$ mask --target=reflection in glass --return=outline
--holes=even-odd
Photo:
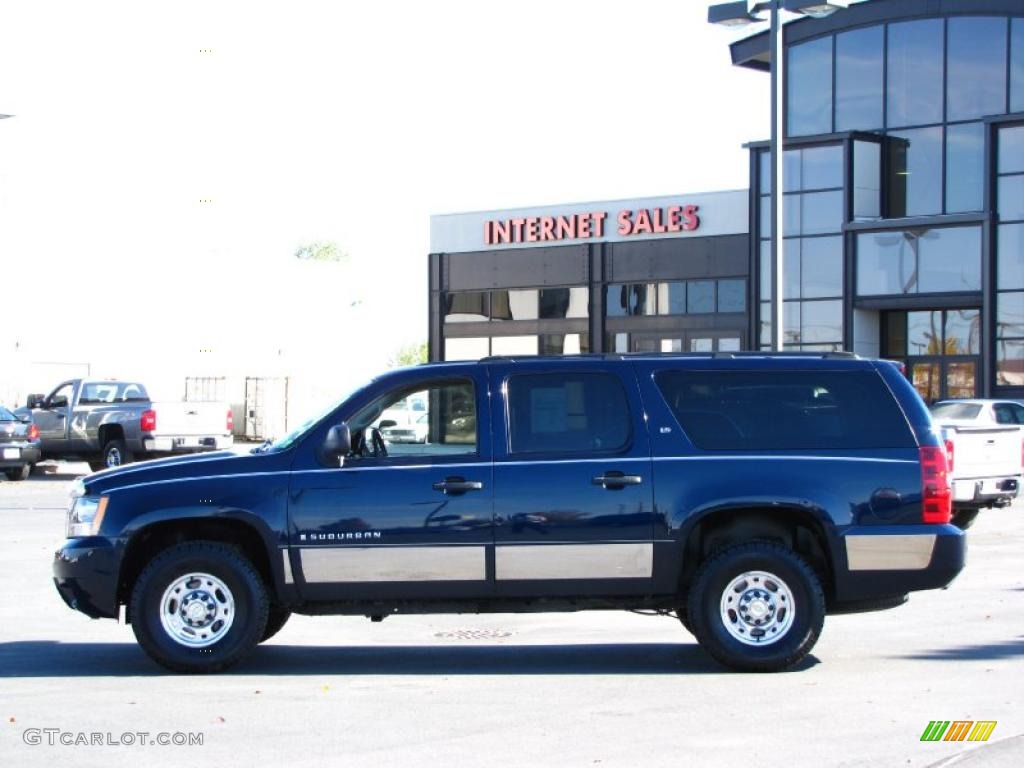
[[[943,23],[941,19],[924,20],[890,24],[888,28],[888,43],[887,120],[890,127],[930,124],[942,122],[943,88]]]
[[[717,312],[722,313],[740,313],[746,311],[746,281],[742,279],[735,279],[731,280],[718,280],[718,299]]]
[[[883,27],[875,26],[843,33],[836,35],[836,98],[835,131],[881,129],[883,122]]]
[[[539,289],[517,289],[515,290],[499,290],[491,292],[491,319],[496,320],[532,320],[538,318],[539,304]]]
[[[720,337],[718,340],[718,347],[719,351],[731,352],[736,351],[740,351],[741,344],[740,343],[740,337],[736,336],[731,336],[727,337]]]
[[[946,398],[972,398],[976,396],[977,388],[977,365],[973,362],[948,362],[946,366]]]
[[[656,297],[654,284],[624,284],[608,286],[606,294],[606,316],[649,315],[655,314],[655,301]]]
[[[1010,112],[1017,112],[1024,111],[1024,18],[1013,18],[1011,22],[1010,77]]]
[[[488,321],[488,294],[484,292],[460,292],[446,294],[446,309],[444,321],[448,323],[471,322]]]
[[[855,141],[853,153],[853,217],[855,221],[875,220],[881,217],[881,145],[875,142]]]
[[[958,227],[928,230],[918,233],[917,238],[920,244],[918,268],[919,276],[919,291],[923,293],[961,291],[981,291],[981,227]]]
[[[687,309],[690,314],[707,313],[713,313],[715,309],[714,291],[715,287],[714,281],[692,281],[688,283],[687,294]]]
[[[686,282],[672,282],[658,284],[658,295],[657,308],[659,314],[678,315],[686,313]]]
[[[540,355],[571,355],[589,352],[589,334],[542,334],[539,338]]]
[[[935,355],[941,354],[942,346],[942,311],[918,311],[907,313],[907,354],[912,356]]]
[[[444,339],[444,359],[448,361],[459,360],[476,360],[486,357],[490,354],[489,347],[489,339],[485,337],[479,337],[463,338],[452,337]]]
[[[832,192],[805,193],[801,196],[802,218],[802,225],[801,234],[820,234],[838,232],[842,229],[843,213],[843,194],[840,190]]]
[[[995,332],[997,337],[1024,337],[1024,292],[998,292],[996,303],[996,327]]]
[[[842,301],[808,301],[802,302],[801,321],[801,339],[803,343],[814,343],[837,342],[842,340]]]
[[[1001,386],[1024,386],[1024,340],[997,339],[996,346],[996,385]]]
[[[947,65],[947,114],[950,121],[976,118],[1006,112],[1007,22],[1005,18],[987,17],[952,17],[948,20]]]
[[[946,213],[982,210],[983,204],[984,156],[984,127],[982,123],[969,123],[960,125],[952,125],[947,128],[946,141],[946,172],[947,176],[946,199]]]
[[[1024,172],[1024,125],[1001,128],[999,132],[998,157],[998,174]]]
[[[945,332],[943,344],[943,354],[954,355],[980,354],[980,311],[976,309],[963,309],[959,310],[948,310],[945,314]]]
[[[660,339],[660,351],[669,353],[674,352],[682,352],[683,348],[682,339]]]
[[[795,194],[785,194],[784,199],[784,207],[783,211],[784,221],[784,235],[788,237],[800,234],[800,218],[801,208],[800,203],[801,195]],[[771,237],[772,227],[770,196],[762,196],[760,202],[760,235],[764,238]]]
[[[917,266],[916,239],[906,238],[902,232],[884,232],[880,233],[866,233],[857,235],[857,291],[859,295],[882,295],[915,293],[917,284]],[[913,250],[910,243],[914,243]]]
[[[819,238],[806,238],[802,241],[801,256],[801,288],[800,295],[804,298],[817,298],[842,296],[843,270],[842,237],[821,237]]]
[[[898,358],[907,356],[907,313],[898,311],[894,311],[884,314],[885,331],[883,351],[883,357]]]
[[[789,300],[801,297],[800,284],[801,248],[801,240],[797,238],[787,238],[784,243],[783,264],[783,297]]]
[[[762,241],[760,246],[759,261],[759,299],[764,300],[770,300],[771,296],[772,273],[771,272],[771,246],[770,241]]]
[[[821,189],[842,187],[843,181],[843,154],[841,145],[832,145],[808,148],[800,150],[802,174],[802,183],[800,188],[804,190]]]
[[[998,189],[997,193],[999,220],[1003,221],[1024,220],[1024,175],[1001,176],[997,181]]]
[[[787,92],[788,104],[787,135],[794,136],[832,132],[831,108],[832,100],[832,36],[827,36],[816,40],[789,47],[787,63]]]
[[[783,305],[783,333],[782,335],[784,344],[798,344],[801,340],[801,334],[800,311],[801,303],[798,301],[785,301]]]
[[[703,337],[701,338],[690,338],[690,352],[713,352],[713,338]]]
[[[588,287],[574,287],[550,288],[540,289],[539,302],[539,318],[544,319],[583,318],[588,317]]]
[[[1003,224],[998,227],[997,234],[997,288],[1001,290],[1008,289],[1024,289],[1024,224]]]
[[[889,203],[889,217],[897,217],[938,214],[942,209],[942,127],[935,127],[895,132],[889,135],[899,140],[889,142],[891,173],[889,181],[890,198]]]
[[[523,335],[519,336],[500,336],[492,337],[491,342],[491,355],[536,355],[538,352],[538,337],[534,335]]]
[[[914,363],[911,368],[911,379],[914,387],[925,402],[929,404],[941,398],[940,364],[936,363]]]
[[[759,346],[766,347],[771,345],[772,311],[770,302],[761,302],[759,316]]]

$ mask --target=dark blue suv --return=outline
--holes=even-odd
[[[564,611],[588,609],[647,609],[677,616],[714,658],[738,670],[780,670],[799,662],[816,643],[826,613],[873,610],[901,604],[909,591],[945,587],[964,566],[965,536],[951,524],[945,455],[921,400],[894,364],[842,354],[719,354],[707,355],[541,357],[423,365],[387,373],[282,439],[243,456],[225,452],[147,462],[93,474],[78,485],[69,511],[68,539],[55,556],[56,587],[68,605],[92,617],[117,617],[122,604],[141,646],[159,663],[175,671],[207,672],[223,670],[280,629],[291,613],[365,615],[375,620],[397,613]]]

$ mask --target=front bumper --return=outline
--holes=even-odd
[[[840,602],[868,601],[900,595],[913,591],[942,588],[949,585],[965,566],[967,542],[964,532],[951,524],[941,525],[882,526],[865,526],[848,529],[844,534],[843,563],[836,562],[835,585],[835,599]]]
[[[1019,494],[1021,480],[1020,475],[989,478],[958,479],[952,480],[953,503],[955,508],[982,508],[996,506],[1005,506],[1011,503]]]
[[[26,464],[33,464],[41,460],[41,452],[38,444],[19,442],[2,442],[0,446],[0,468],[9,467],[19,467]]]
[[[142,442],[144,451],[151,453],[183,453],[203,451],[221,450],[229,448],[233,445],[233,436],[229,435],[205,436],[190,435],[186,436],[162,436],[144,437]]]
[[[59,595],[70,608],[77,610],[92,618],[116,618],[118,614],[117,591],[120,557],[112,542],[102,537],[67,539],[55,554],[53,565],[54,582]]]

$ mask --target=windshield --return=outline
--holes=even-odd
[[[369,382],[351,390],[336,400],[278,440],[266,444],[258,450],[269,451],[285,450],[293,445],[304,436],[320,422],[347,400],[369,385]]]
[[[14,414],[5,408],[0,405],[0,421],[15,421],[19,420],[14,416]]]
[[[963,420],[976,419],[980,413],[982,408],[980,404],[949,402],[935,404],[931,409],[933,417]]]

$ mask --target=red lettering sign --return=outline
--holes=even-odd
[[[578,239],[599,239],[605,237],[605,224],[610,214],[604,210],[556,216],[535,216],[502,220],[493,220],[484,222],[484,245],[492,245],[547,242]],[[630,210],[622,209],[616,215],[617,234],[622,237],[652,234],[661,234],[695,231],[700,225],[697,205],[671,205],[664,208]]]

